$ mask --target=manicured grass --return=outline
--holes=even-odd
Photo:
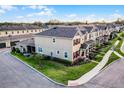
[[[118,39],[120,37],[124,37],[121,35],[124,34],[124,32],[120,32],[119,31],[118,36],[111,40],[109,40],[107,44],[103,45],[101,45],[99,49],[96,51],[96,55],[93,60],[98,61],[96,62],[100,62],[105,54],[114,44]],[[122,40],[120,40],[119,44],[116,46],[115,51],[116,51],[122,55],[123,57],[124,55],[124,53],[120,51],[120,48],[122,44],[124,39],[122,38]]]
[[[118,38],[117,37],[115,38],[114,39],[109,41],[109,42],[105,44],[100,46],[100,48],[96,50],[96,55],[93,60],[98,61],[96,62],[100,62],[105,54],[112,46],[113,44],[114,46],[114,44],[117,40]]]
[[[116,60],[120,58],[120,56],[119,58],[116,54],[112,53],[111,56],[110,56],[108,61],[104,67],[108,65]]]
[[[116,46],[114,50],[120,54],[120,55],[124,56],[124,54],[120,49],[121,46],[124,40],[122,40],[124,39],[120,40],[119,44]]]
[[[40,67],[36,59],[32,57],[25,57],[21,54],[17,53],[10,53],[13,55],[17,57],[28,64],[33,67],[39,71],[43,73],[47,76],[56,81],[64,84],[67,84],[68,80],[73,80],[77,79],[82,76],[82,75],[86,73],[92,69],[98,64],[96,63],[91,62],[89,63],[76,66],[73,66],[69,67],[65,66],[62,64],[61,63],[49,60],[41,60],[42,65]]]

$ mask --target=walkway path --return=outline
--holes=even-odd
[[[118,57],[122,58],[124,57],[117,52],[115,50],[114,52]]]
[[[105,65],[107,63],[110,56],[113,51],[112,50],[108,50],[108,52],[106,53],[101,61],[102,62],[98,62],[100,63],[90,71],[79,78],[80,79],[74,80],[69,80],[68,82],[68,86],[75,86],[83,84],[87,82],[99,73],[100,71]],[[115,46],[117,46],[119,42],[119,40],[117,40],[114,45]]]

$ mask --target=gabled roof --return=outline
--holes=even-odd
[[[95,25],[96,28],[100,30],[106,30],[106,25]]]
[[[71,26],[65,26],[63,27],[55,27],[45,31],[41,32],[35,35],[51,36],[56,37],[62,37],[73,38],[78,30],[77,27]]]

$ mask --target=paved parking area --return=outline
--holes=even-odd
[[[33,70],[22,63],[18,60],[10,56],[6,51],[7,50],[3,51],[5,50],[0,50],[0,87],[3,88],[14,88],[12,87],[21,88],[28,88],[32,87],[37,88],[42,88],[44,87],[46,88],[50,87],[48,88],[52,87],[54,88],[57,87],[62,87],[64,86],[60,86],[50,81],[46,78]]]

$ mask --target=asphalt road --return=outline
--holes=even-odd
[[[0,88],[31,88],[29,87],[38,88],[52,88],[61,87],[59,88],[64,87],[59,85],[58,85],[50,81],[46,78],[40,74],[28,67],[18,60],[10,56],[6,51],[6,49],[4,50],[0,50]]]
[[[122,58],[114,62],[105,69],[103,70],[88,82],[85,84],[77,87],[81,87],[94,88],[124,88],[124,58]],[[123,49],[124,51],[124,47],[123,45]]]

